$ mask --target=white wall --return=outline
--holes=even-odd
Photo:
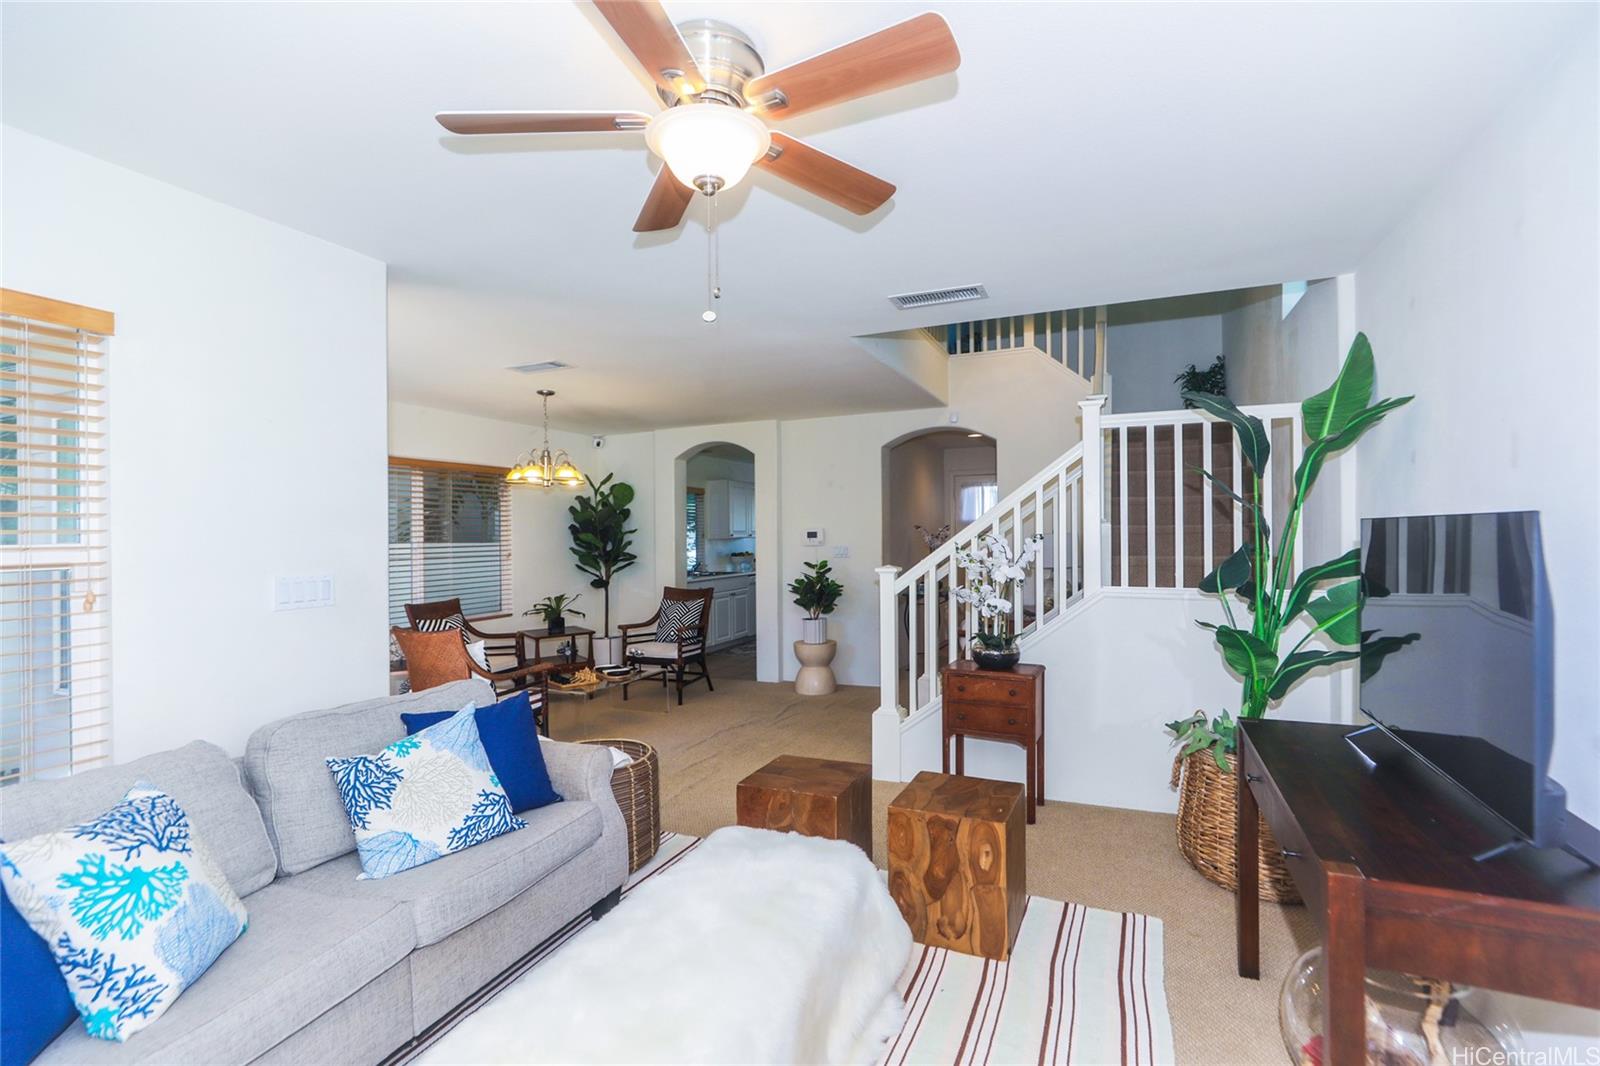
[[[110,346],[111,448],[112,700],[114,758],[125,760],[201,737],[239,754],[253,728],[282,715],[386,692],[385,433],[386,376],[385,266],[376,261],[14,129],[3,128],[3,252],[0,281],[4,286],[115,312],[117,333]],[[338,603],[330,608],[282,612],[270,610],[274,576],[332,574]]]
[[[1597,296],[1600,291],[1600,71],[1597,67],[1596,11],[1589,9],[1588,32],[1575,35],[1564,57],[1553,57],[1542,76],[1473,139],[1355,271],[1356,321],[1373,341],[1382,395],[1416,394],[1417,399],[1367,436],[1359,446],[1359,513],[1381,515],[1533,508],[1540,510],[1556,623],[1556,733],[1551,774],[1567,788],[1569,808],[1592,823],[1600,822],[1600,655],[1600,445]],[[1600,1050],[1600,1013],[1499,995],[1490,1008],[1519,1022],[1530,1052]]]
[[[1269,286],[1247,293],[1244,303],[1222,315],[1222,346],[1227,368],[1227,396],[1239,405],[1286,402],[1301,398],[1286,393],[1282,337],[1283,324],[1281,286]]]
[[[1600,167],[1594,39],[1592,33],[1472,142],[1381,243],[1362,260],[1356,272],[1357,321],[1373,342],[1382,395],[1415,394],[1418,398],[1365,437],[1359,446],[1359,510],[1364,516],[1531,508],[1540,510],[1555,611],[1557,729],[1552,774],[1568,788],[1570,808],[1593,823],[1600,820],[1600,702],[1600,513],[1596,490],[1600,456],[1597,296],[1600,291]]]
[[[1045,797],[1055,800],[1156,811],[1175,811],[1178,795],[1168,785],[1174,751],[1165,724],[1203,710],[1212,715],[1226,709],[1237,715],[1241,681],[1227,669],[1210,635],[1196,626],[1195,620],[1223,620],[1216,598],[1191,591],[1146,592],[1109,589],[1098,593],[1026,649],[1025,658],[1046,663]],[[1019,745],[968,739],[965,772],[969,775],[1021,782],[1025,779],[1025,753]],[[906,722],[900,775],[906,780],[922,769],[940,769],[940,722],[937,709]],[[1306,677],[1271,713],[1275,718],[1328,722],[1335,720],[1327,671]]]
[[[1176,410],[1182,407],[1179,391],[1181,387],[1174,379],[1192,363],[1203,371],[1223,352],[1222,315],[1204,315],[1114,324],[1107,329],[1107,369],[1114,379],[1113,400],[1115,413]]]

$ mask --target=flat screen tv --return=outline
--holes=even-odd
[[[1565,791],[1547,776],[1554,738],[1554,622],[1536,511],[1375,518],[1362,521],[1361,576],[1366,590],[1360,628],[1379,637],[1408,638],[1405,642],[1368,639],[1361,665],[1360,705],[1365,715],[1432,768],[1450,779],[1511,827],[1520,841],[1547,848],[1567,845]]]

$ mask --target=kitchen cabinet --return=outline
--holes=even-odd
[[[754,536],[755,499],[753,483],[726,479],[711,479],[706,482],[702,523],[703,535],[708,539],[730,539]]]
[[[755,578],[753,574],[736,574],[689,578],[690,587],[709,585],[714,590],[707,636],[707,648],[712,649],[752,638],[756,635],[755,604]]]

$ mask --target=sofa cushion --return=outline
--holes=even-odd
[[[418,947],[434,944],[503,905],[600,838],[603,820],[594,802],[566,801],[526,813],[527,827],[424,865],[381,879],[357,880],[363,869],[356,854],[342,856],[279,883],[342,900],[382,900],[409,908]]]
[[[141,779],[171,796],[187,814],[195,835],[203,841],[237,895],[246,896],[272,882],[277,862],[259,809],[242,782],[237,768],[220,747],[198,740],[184,746],[114,766],[80,772],[68,778],[28,782],[6,788],[0,810],[0,839],[17,840],[57,830],[95,817],[116,804]]]
[[[248,739],[245,758],[247,774],[278,857],[278,870],[285,874],[296,874],[355,850],[355,839],[342,801],[324,760],[329,757],[363,755],[383,748],[406,735],[399,713],[408,711],[457,710],[465,704],[488,705],[494,702],[493,690],[486,681],[473,678],[399,696],[390,696],[288,717],[261,727]]]
[[[57,964],[90,1034],[103,1039],[124,1041],[156,1022],[245,930],[246,910],[192,827],[183,808],[164,792],[139,784],[120,802],[91,820],[0,846],[0,878],[7,894],[32,929],[51,946]]]
[[[172,1007],[159,1021],[125,1044],[92,1039],[81,1025],[74,1025],[46,1049],[37,1063],[161,1062],[184,1063],[246,1062],[266,1052],[405,958],[415,944],[408,910],[386,899],[345,900],[333,907],[325,896],[302,892],[279,881],[248,897],[250,927]],[[412,1034],[396,1034],[396,1046]]]
[[[513,811],[520,812],[536,809],[561,800],[552,785],[542,752],[536,715],[528,692],[519,690],[492,706],[478,708],[475,715],[480,738],[494,772],[511,801]],[[402,713],[402,719],[409,733],[413,734],[447,720],[451,712]]]
[[[441,722],[392,743],[377,754],[326,759],[338,787],[357,842],[358,855],[366,878],[388,877],[524,828],[525,823],[514,815],[510,799],[494,773],[479,735],[474,708],[470,703]]]
[[[22,917],[5,893],[0,890],[0,1063],[28,1063],[78,1017],[71,995],[48,946]]]

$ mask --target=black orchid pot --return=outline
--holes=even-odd
[[[563,615],[547,616],[547,629],[549,634],[560,634],[566,632],[566,621]]]
[[[974,642],[972,653],[975,662],[982,670],[1007,671],[1014,669],[1020,660],[1020,650],[1014,642],[1003,649],[991,649]]]

